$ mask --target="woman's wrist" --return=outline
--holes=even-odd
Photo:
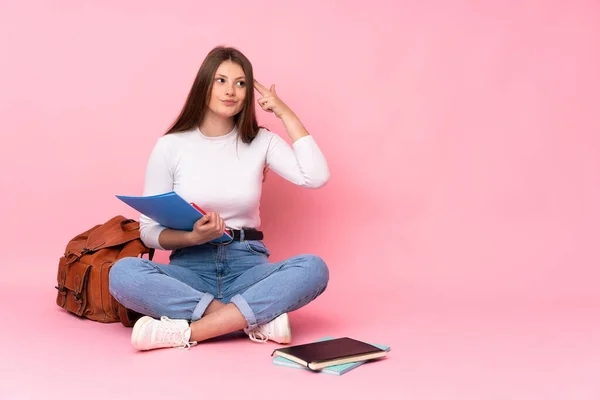
[[[191,232],[186,232],[185,239],[187,243],[188,247],[203,244],[205,243],[205,241],[198,233],[194,231],[189,231]]]

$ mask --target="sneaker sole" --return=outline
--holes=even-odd
[[[133,347],[139,350],[146,350],[145,348],[141,348],[139,344],[138,338],[140,330],[149,323],[151,323],[153,319],[152,317],[148,316],[143,316],[134,325],[131,337],[131,343]]]
[[[292,338],[291,333],[291,328],[289,320],[289,317],[287,313],[286,313],[281,316],[280,317],[282,321],[282,324],[284,324],[286,331],[287,331],[285,337],[283,337],[281,341],[277,341],[277,343],[284,344],[292,343],[291,342]]]

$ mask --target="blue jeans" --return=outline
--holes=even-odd
[[[110,270],[109,281],[109,290],[116,300],[124,306],[139,313],[156,318],[164,316],[174,319],[199,320],[212,300],[235,304],[246,319],[250,329],[270,321],[280,315],[300,308],[312,301],[326,289],[329,277],[328,267],[320,257],[313,255],[301,255],[271,264],[268,260],[270,253],[262,241],[235,241],[228,244],[206,244],[174,250],[171,254],[169,264],[161,264],[137,257],[127,257],[116,262]]]

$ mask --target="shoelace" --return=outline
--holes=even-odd
[[[163,330],[163,334],[158,336],[160,337],[159,343],[175,343],[175,337],[177,340],[177,342],[183,342],[178,348],[183,348],[188,349],[192,346],[198,344],[195,341],[191,342],[186,341],[184,334],[180,327],[176,323],[166,316],[161,316],[161,322],[163,322],[167,325],[162,325]]]
[[[259,343],[263,343],[267,341],[268,339],[268,335],[263,332],[259,328],[249,332],[248,335],[251,340]]]

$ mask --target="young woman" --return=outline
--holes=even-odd
[[[253,341],[291,343],[291,331],[287,313],[308,304],[325,290],[329,277],[328,267],[319,256],[304,254],[271,264],[268,259],[270,253],[261,239],[259,206],[264,173],[270,169],[292,183],[309,188],[318,188],[326,184],[330,176],[325,157],[298,117],[278,96],[273,85],[268,89],[254,80],[251,62],[235,48],[216,47],[207,56],[200,68],[181,113],[169,131],[158,140],[149,158],[145,177],[144,196],[174,191],[188,201],[195,203],[208,212],[189,232],[168,229],[145,216],[140,217],[141,239],[148,247],[172,251],[167,265],[139,258],[124,258],[115,263],[110,272],[110,292],[124,306],[145,315],[134,325],[131,341],[135,349],[144,350],[168,347],[189,347],[207,339],[243,329]],[[257,102],[264,111],[274,113],[282,122],[293,144],[289,146],[280,136],[258,126],[255,115],[254,88],[260,95]],[[235,238],[228,243],[210,243],[222,235],[229,228]]]

